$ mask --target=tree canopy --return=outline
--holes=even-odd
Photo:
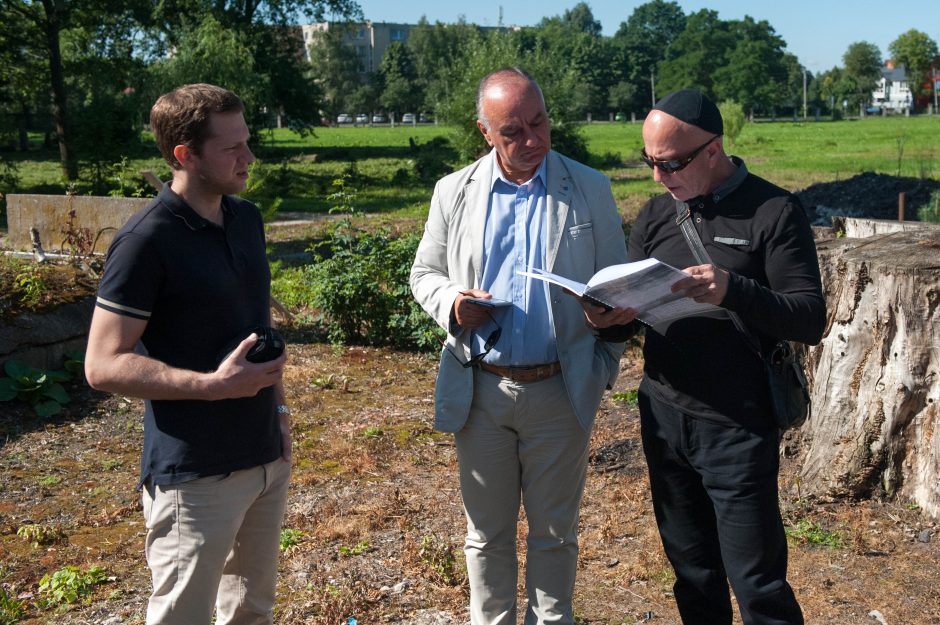
[[[449,25],[422,19],[406,33],[398,33],[381,58],[364,64],[373,48],[356,41],[363,15],[353,0],[0,0],[0,147],[26,150],[29,131],[42,131],[48,143],[58,145],[64,178],[72,180],[83,172],[98,176],[109,161],[135,149],[151,103],[160,93],[187,82],[214,82],[238,92],[254,128],[285,123],[302,130],[343,113],[429,113],[466,130],[461,149],[468,156],[483,147],[473,123],[476,82],[489,70],[514,64],[529,70],[542,84],[553,125],[555,143],[574,153],[580,149],[574,122],[634,113],[641,118],[656,99],[675,89],[694,86],[718,101],[736,102],[748,116],[798,114],[804,98],[818,108],[865,105],[882,69],[882,54],[875,45],[861,40],[848,46],[841,66],[814,76],[799,62],[769,22],[748,17],[726,21],[714,10],[702,9],[687,15],[674,0],[649,0],[627,13],[613,36],[602,36],[602,26],[584,1],[531,27],[485,28],[462,21]],[[890,45],[891,60],[907,66],[914,93],[923,93],[927,70],[939,64],[937,44],[924,33],[911,28]],[[305,42],[298,22],[331,20]]]

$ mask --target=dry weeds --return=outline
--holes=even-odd
[[[276,621],[283,624],[339,624],[353,616],[361,623],[463,624],[466,620],[467,589],[461,548],[464,529],[451,437],[430,431],[434,362],[424,356],[373,349],[296,344],[288,367],[287,387],[295,415],[295,466],[285,527],[297,531],[292,545],[282,553]],[[100,395],[84,389],[64,417],[46,423],[6,403],[0,422],[0,585],[29,605],[23,623],[94,623],[141,624],[150,580],[142,557],[143,531],[135,490],[143,408],[138,401]],[[791,526],[800,528],[791,541],[791,579],[811,625],[854,625],[878,622],[868,614],[876,609],[890,625],[940,624],[940,541],[935,524],[902,502],[823,503],[800,500],[791,460],[786,460],[781,481],[783,513]],[[606,398],[592,440],[593,452],[581,523],[581,551],[576,599],[577,615],[581,623],[679,623],[671,595],[672,573],[660,547],[650,506],[635,407]],[[42,610],[37,608],[39,578],[66,565],[104,567],[113,580],[98,588],[89,604]],[[15,532],[26,523],[41,524],[66,534],[66,540],[36,547]],[[633,358],[626,358],[616,391],[635,389],[639,374]],[[833,548],[810,543],[821,536],[837,541]]]

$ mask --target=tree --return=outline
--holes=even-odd
[[[19,32],[17,43],[24,55],[46,59],[42,68],[34,65],[31,69],[40,75],[43,88],[34,96],[38,96],[44,91],[51,95],[51,117],[58,145],[63,176],[69,180],[77,180],[79,172],[79,155],[76,149],[73,110],[76,105],[88,101],[81,79],[100,80],[103,68],[110,75],[112,70],[126,65],[124,61],[135,44],[133,33],[149,23],[151,4],[146,0],[43,0],[36,2],[21,0],[0,0],[0,22]],[[90,47],[69,44],[76,38],[92,43]],[[99,111],[99,115],[108,115],[108,111]],[[39,79],[31,82],[37,88]]]
[[[624,80],[636,86],[636,97],[630,108],[645,108],[651,106],[651,75],[655,73],[658,62],[668,57],[672,45],[677,36],[686,29],[686,16],[677,2],[668,2],[664,0],[653,0],[637,7],[626,21],[621,24],[613,40],[623,51],[621,70]]]
[[[743,20],[728,22],[728,29],[736,45],[726,53],[724,66],[716,69],[712,76],[714,93],[719,100],[732,100],[741,104],[750,116],[756,111],[771,112],[785,99],[788,75],[784,54],[785,42],[778,36],[768,22],[755,20],[746,15]]]
[[[621,81],[611,87],[608,92],[608,98],[609,106],[617,112],[624,112],[629,111],[635,101],[637,89],[636,85],[627,81]]]
[[[245,115],[250,127],[258,127],[264,115],[263,110],[264,93],[269,89],[269,81],[267,76],[257,71],[250,45],[245,34],[226,28],[213,17],[209,16],[196,26],[184,28],[174,55],[155,63],[151,68],[157,93],[164,93],[180,85],[201,82],[208,82],[228,89],[238,94],[245,104]]]
[[[719,108],[723,123],[723,133],[730,146],[734,146],[733,145],[743,128],[746,119],[743,107],[736,102],[730,100],[719,103]]]
[[[699,89],[708,96],[715,98],[714,73],[726,64],[726,59],[729,52],[734,49],[736,42],[727,22],[720,20],[716,11],[703,9],[688,16],[685,27],[674,40],[667,51],[666,58],[658,64],[657,94],[663,94],[686,87]]]
[[[212,0],[164,0],[154,4],[153,17],[161,36],[163,50],[171,50],[179,44],[181,36],[210,18],[224,29],[236,34],[250,53],[253,69],[267,89],[263,92],[255,93],[253,97],[260,107],[290,117],[295,124],[305,125],[315,120],[320,106],[320,93],[306,64],[299,53],[303,46],[298,30],[290,25],[300,19],[321,22],[327,14],[342,20],[361,19],[361,11],[354,0]],[[260,117],[255,117],[256,123],[262,121]]]
[[[363,85],[362,64],[354,48],[343,43],[344,31],[342,27],[335,27],[319,33],[310,46],[311,72],[314,80],[322,94],[323,100],[320,106],[329,117],[334,118],[338,114],[344,112],[356,112],[346,109],[350,106],[348,99]]]
[[[43,84],[48,84],[45,75],[48,63],[30,38],[39,35],[34,29],[27,28],[10,20],[0,19],[0,144],[18,147],[22,152],[28,149],[28,130],[32,124],[36,112],[40,110],[48,97],[42,98]]]
[[[409,111],[414,111],[423,100],[423,95],[418,88],[416,71],[410,50],[400,42],[393,42],[387,47],[380,64],[379,75],[379,81],[381,92],[379,99],[380,104],[388,111],[402,113]]]
[[[30,37],[35,47],[43,51],[48,61],[48,78],[52,96],[51,112],[59,147],[60,160],[63,176],[69,180],[76,180],[78,176],[78,161],[74,149],[70,122],[67,112],[67,97],[60,42],[60,33],[68,24],[73,9],[63,0],[43,0],[39,2],[27,2],[23,0],[0,0],[0,20],[21,24],[35,33]]]
[[[412,53],[414,61],[418,84],[424,95],[423,109],[436,111],[448,97],[454,77],[454,68],[461,65],[464,52],[472,41],[477,41],[480,31],[477,26],[466,23],[463,19],[453,24],[444,24],[438,21],[431,26],[423,16],[416,27],[411,30],[407,44]]]
[[[583,139],[579,135],[575,124],[568,123],[581,103],[573,96],[578,94],[582,86],[580,75],[537,43],[533,49],[523,32],[510,33],[494,31],[484,35],[477,34],[462,49],[462,62],[456,67],[447,97],[437,111],[445,122],[457,127],[454,145],[463,158],[470,159],[480,155],[486,145],[476,125],[476,89],[481,78],[490,72],[505,66],[520,66],[527,70],[538,82],[542,89],[552,126],[552,140],[554,149],[581,161],[588,157]]]
[[[843,56],[844,70],[846,76],[854,80],[856,88],[855,95],[859,103],[867,104],[871,97],[871,93],[875,88],[881,75],[882,63],[881,55],[876,45],[865,41],[851,43]]]
[[[585,33],[592,36],[597,37],[601,36],[602,27],[601,23],[595,19],[589,6],[584,2],[580,2],[571,9],[564,12],[562,19],[563,24],[568,28],[575,32]]]
[[[923,83],[928,70],[937,65],[939,56],[937,43],[924,33],[915,29],[911,29],[901,35],[889,45],[889,51],[895,66],[902,64],[906,65],[909,85],[916,96],[921,95],[926,91]]]

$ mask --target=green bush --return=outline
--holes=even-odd
[[[732,100],[720,103],[719,107],[723,121],[724,135],[730,145],[733,146],[745,124],[746,118],[742,105]]]
[[[435,324],[413,299],[409,284],[410,271],[420,238],[416,233],[395,238],[385,231],[373,233],[353,229],[345,219],[333,231],[325,244],[319,244],[310,249],[315,258],[313,263],[299,270],[275,270],[274,293],[288,306],[311,306],[320,313],[316,320],[323,328],[332,343],[389,345],[399,348],[430,350],[438,346],[437,337],[440,332]]]
[[[918,219],[923,222],[934,223],[940,223],[940,191],[934,191],[931,195],[930,199],[927,204],[918,209]]]

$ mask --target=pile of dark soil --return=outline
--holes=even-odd
[[[917,209],[930,201],[931,193],[940,192],[940,181],[927,178],[900,177],[870,172],[865,172],[848,179],[814,184],[797,193],[813,224],[818,225],[831,225],[831,216],[864,217],[878,219],[898,219],[898,193],[905,192],[905,220],[917,220]]]

